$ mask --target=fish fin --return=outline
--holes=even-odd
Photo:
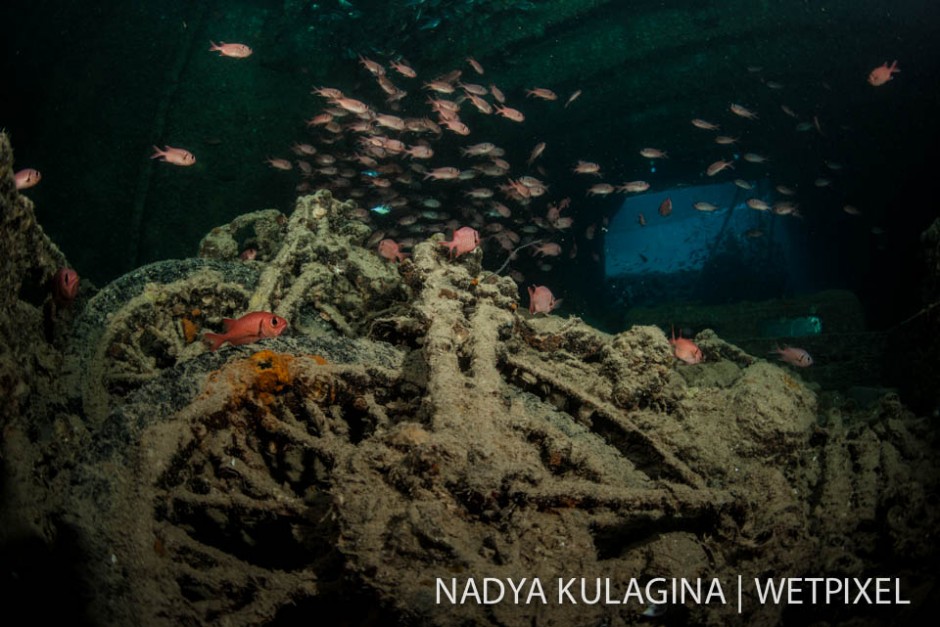
[[[203,334],[203,341],[207,342],[211,345],[209,347],[212,352],[216,351],[226,340],[226,336],[221,334],[211,333],[208,332]]]
[[[222,321],[224,329],[226,332],[230,330],[232,325],[237,321],[235,319],[227,318],[223,318]]]

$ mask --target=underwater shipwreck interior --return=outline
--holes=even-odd
[[[417,626],[924,625],[940,599],[940,446],[940,219],[934,189],[940,85],[940,11],[930,3],[550,0],[248,0],[87,5],[41,0],[0,7],[5,85],[0,117],[0,623],[67,619],[71,625],[413,625]]]

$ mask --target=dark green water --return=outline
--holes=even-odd
[[[244,212],[273,207],[289,212],[301,175],[268,168],[265,158],[288,157],[293,142],[309,142],[342,159],[355,149],[354,139],[326,146],[304,123],[328,104],[310,93],[312,86],[335,86],[382,112],[423,117],[431,114],[421,83],[454,69],[463,69],[463,81],[497,85],[527,117],[522,125],[478,113],[466,102],[461,113],[471,130],[466,138],[445,131],[428,166],[468,165],[456,152],[471,143],[490,141],[505,149],[513,177],[536,172],[524,162],[537,141],[548,145],[539,162],[550,193],[506,219],[485,219],[516,230],[544,215],[546,204],[571,196],[574,226],[564,232],[545,228],[523,237],[558,240],[565,253],[546,272],[527,259],[520,264],[526,281],[553,282],[577,313],[605,322],[611,306],[621,307],[616,286],[605,285],[602,237],[586,240],[585,230],[615,216],[624,195],[587,198],[584,189],[599,180],[571,174],[579,158],[599,163],[607,183],[647,179],[653,192],[713,182],[702,174],[709,163],[735,155],[736,168],[714,178],[727,182],[738,176],[796,187],[805,238],[807,288],[846,287],[862,297],[874,325],[887,328],[922,306],[918,288],[923,271],[916,239],[936,214],[932,183],[937,136],[938,10],[928,2],[814,2],[810,3],[537,1],[259,2],[100,3],[96,6],[64,2],[8,3],[0,12],[9,30],[2,57],[7,80],[0,109],[0,124],[12,133],[19,167],[35,167],[43,173],[43,183],[30,191],[43,225],[81,274],[100,284],[146,262],[193,255],[201,236]],[[416,199],[436,196],[450,207],[468,204],[462,193],[476,182],[453,189],[424,183],[420,178],[395,189],[412,203],[376,226],[398,234],[393,221],[419,210]],[[384,64],[403,57],[419,72],[415,80],[388,73],[409,95],[393,107],[356,57],[361,54]],[[183,146],[197,155],[197,165],[183,169],[149,160],[153,144]],[[210,40],[244,42],[255,50],[247,59],[222,58],[208,51]],[[710,119],[740,141],[729,149],[689,123],[692,118]],[[886,84],[875,88],[865,80],[872,69],[896,58],[902,71]],[[638,151],[647,145],[665,149],[671,155],[654,172]],[[535,85],[555,90],[561,100],[549,103],[524,96]],[[730,276],[724,301],[753,295]],[[757,110],[759,120],[744,120],[728,111],[732,102]],[[363,206],[383,200],[359,178]],[[495,269],[505,259],[505,251],[490,245],[487,265]],[[758,166],[739,160],[749,150],[769,157]],[[487,72],[478,78],[464,60],[474,56]],[[566,109],[561,102],[578,89],[583,94]],[[854,219],[841,210],[846,203],[861,209]],[[323,176],[309,180],[310,186],[331,185]],[[823,189],[813,185],[822,175],[832,182]],[[794,130],[798,123],[815,125],[805,133]],[[350,197],[350,189],[335,189],[337,197]]]

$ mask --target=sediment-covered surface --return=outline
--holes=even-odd
[[[661,329],[641,326],[611,337],[574,318],[525,314],[512,280],[482,271],[480,250],[452,260],[436,237],[415,247],[413,258],[393,265],[361,245],[369,234],[327,192],[301,198],[290,217],[262,211],[230,228],[220,227],[203,240],[203,258],[154,263],[86,296],[54,320],[55,334],[44,334],[41,291],[31,300],[22,297],[62,260],[31,220],[28,203],[12,190],[7,160],[2,162],[4,236],[11,247],[34,252],[4,259],[2,332],[9,348],[2,354],[3,416],[3,550],[7,562],[63,563],[75,583],[62,604],[94,624],[307,624],[319,612],[343,612],[350,624],[624,625],[641,623],[648,604],[559,604],[553,589],[546,604],[437,603],[438,578],[464,592],[468,579],[608,578],[621,599],[632,578],[719,578],[729,588],[737,577],[901,577],[911,604],[878,611],[855,605],[799,608],[760,603],[746,591],[740,616],[735,603],[672,603],[662,618],[676,624],[804,624],[809,616],[833,625],[915,621],[937,590],[933,533],[938,522],[936,445],[933,427],[888,395],[865,410],[828,398],[822,403],[793,370],[749,355],[706,331],[697,338],[707,361],[679,366]],[[290,319],[290,332],[262,343],[208,351],[198,335],[221,327],[221,319],[258,309]],[[248,229],[262,255],[259,261],[239,262],[236,235]],[[58,581],[23,575],[17,585],[31,594]]]

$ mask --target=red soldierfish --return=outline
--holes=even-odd
[[[530,314],[544,313],[547,314],[559,306],[562,300],[555,299],[551,291],[546,286],[529,286],[528,291],[530,299],[530,304],[529,308]]]
[[[288,322],[283,318],[268,312],[253,312],[236,319],[223,318],[225,332],[221,334],[205,333],[203,339],[210,343],[210,350],[215,351],[224,343],[228,342],[232,345],[240,345],[252,343],[262,339],[279,336],[288,326]]]
[[[813,359],[807,351],[801,348],[789,347],[782,348],[777,347],[774,352],[776,352],[781,360],[793,366],[802,368],[811,366],[814,362]]]
[[[902,70],[897,69],[897,62],[896,60],[889,66],[886,61],[882,66],[876,68],[869,73],[868,81],[871,86],[880,86],[893,79],[892,74]]]
[[[167,146],[162,150],[156,146],[152,146],[155,152],[150,159],[158,158],[162,161],[181,166],[192,166],[196,161],[196,157],[190,152],[184,149]]]
[[[667,197],[660,205],[658,210],[659,214],[663,217],[668,217],[671,213],[673,208],[671,198]]]
[[[709,165],[706,171],[707,176],[711,177],[720,172],[726,168],[733,168],[733,162],[729,161],[719,160]]]
[[[456,258],[466,253],[471,252],[476,249],[480,242],[479,234],[475,229],[466,226],[455,230],[451,242],[438,242],[440,246],[445,246],[449,249],[450,257]]]
[[[16,190],[27,189],[34,186],[40,182],[41,178],[40,172],[31,168],[27,168],[16,172],[14,176],[15,182]]]
[[[381,240],[378,244],[378,251],[380,256],[390,261],[400,262],[407,258],[410,254],[400,251],[400,244],[391,239],[386,238]]]
[[[516,122],[524,122],[524,114],[518,110],[508,107],[503,106],[503,107],[496,106],[494,109],[497,114],[510,120]]]
[[[695,343],[688,339],[682,338],[680,330],[680,337],[676,338],[673,328],[670,344],[674,347],[674,356],[687,364],[696,364],[702,362],[704,358],[700,349]]]
[[[237,43],[228,43],[222,42],[219,44],[210,41],[211,46],[209,52],[218,51],[222,57],[223,56],[234,58],[246,58],[252,54],[252,50],[248,45]]]
[[[54,275],[51,282],[53,298],[58,305],[67,305],[74,301],[77,296],[79,288],[79,277],[75,269],[64,267],[58,270]]]

